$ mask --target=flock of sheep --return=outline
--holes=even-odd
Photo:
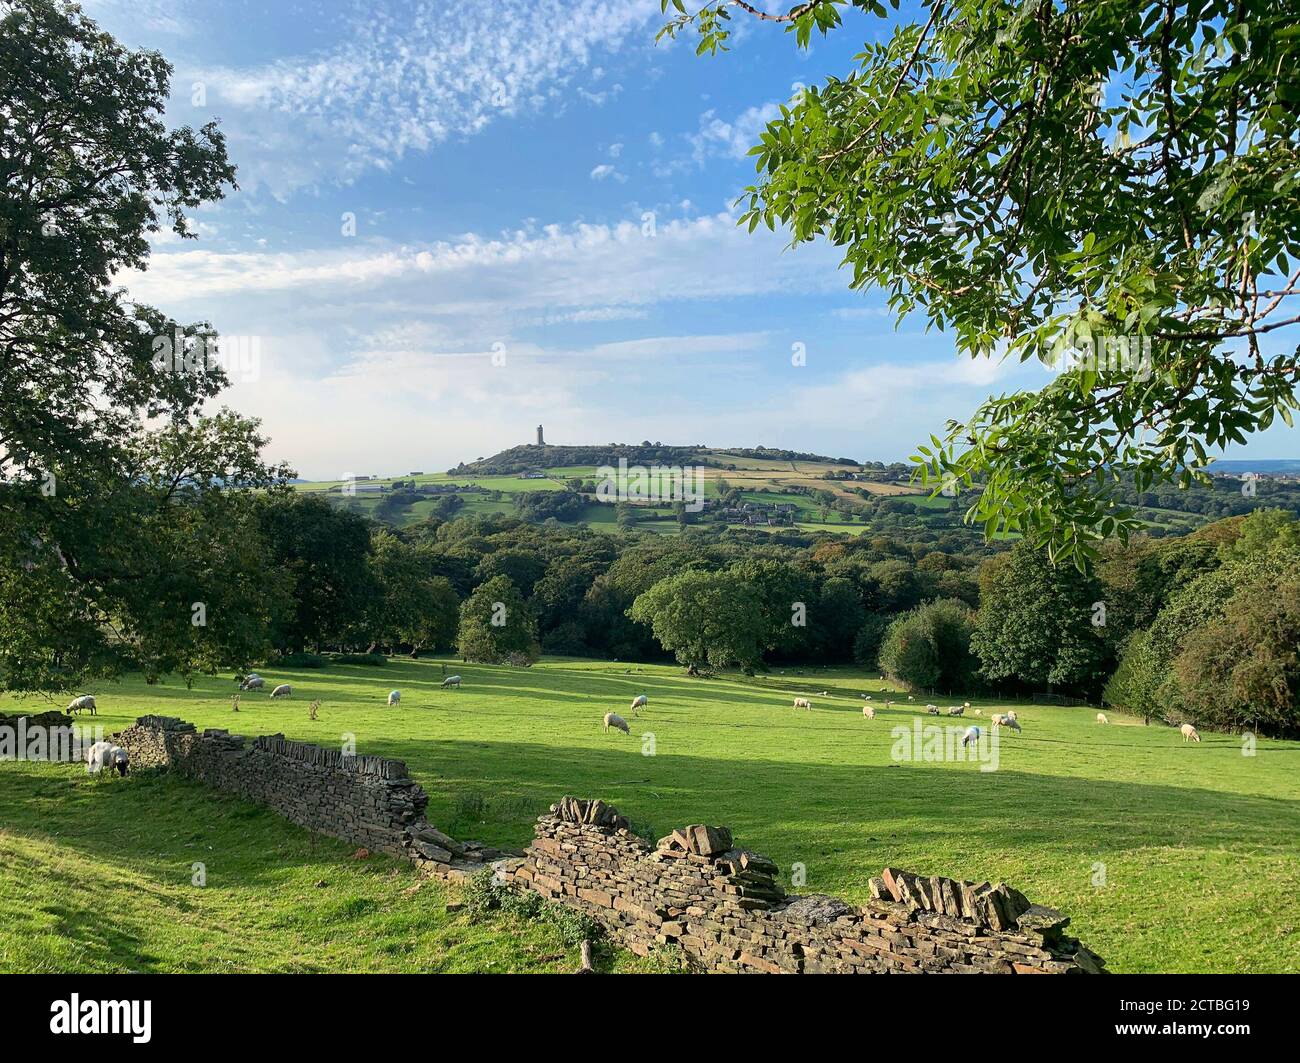
[[[117,768],[122,776],[126,774],[128,761],[126,751],[107,742],[98,742],[86,752],[88,770],[96,774],[106,768]],[[1015,710],[990,715],[989,722],[994,731],[1003,727],[1021,734],[1022,730]],[[266,680],[255,672],[235,677],[241,691],[261,690],[266,688]],[[81,695],[68,705],[68,713],[97,713],[96,701],[92,695]],[[628,720],[616,712],[607,712],[603,718],[603,729],[606,733],[612,728],[630,734]],[[973,708],[969,701],[946,708],[946,716],[961,717],[970,709],[975,716],[983,716],[982,709]],[[642,692],[631,701],[629,712],[634,718],[638,710],[648,708],[648,696]],[[292,686],[286,682],[275,686],[270,692],[271,699],[286,698],[292,696]],[[963,734],[962,747],[978,741],[982,733],[980,727],[972,726]],[[1185,742],[1201,740],[1196,728],[1185,722],[1180,729]],[[877,718],[871,695],[864,694],[863,717],[870,720]],[[460,689],[463,678],[458,674],[444,677],[440,687]],[[812,711],[812,699],[797,695],[793,700],[793,708]],[[390,708],[401,704],[401,691],[394,689],[387,695],[387,704]],[[942,715],[939,706],[930,702],[925,706],[928,715]],[[1105,713],[1098,713],[1095,721],[1100,724],[1109,724]],[[886,707],[891,707],[896,703],[891,699],[885,702]],[[829,691],[823,690],[820,696],[829,697]],[[908,695],[907,701],[914,701],[914,695]]]

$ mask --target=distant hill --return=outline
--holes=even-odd
[[[518,445],[492,456],[461,464],[447,471],[452,476],[514,475],[533,470],[615,465],[623,458],[630,465],[701,465],[715,467],[724,466],[738,457],[745,458],[851,466],[858,467],[862,463],[850,458],[834,458],[816,454],[766,447],[713,449],[703,444],[686,446],[644,442],[640,444],[611,443],[602,445]]]

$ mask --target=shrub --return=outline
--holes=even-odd
[[[322,669],[327,668],[327,661],[322,655],[304,652],[298,652],[285,655],[274,662],[279,667]]]

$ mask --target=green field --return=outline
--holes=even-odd
[[[796,861],[807,867],[804,891],[866,899],[869,879],[888,863],[921,873],[1006,881],[1073,917],[1073,931],[1118,971],[1300,971],[1296,899],[1300,887],[1300,743],[1265,741],[1247,758],[1237,737],[1207,734],[1200,745],[1185,745],[1176,731],[1111,714],[1109,727],[1094,722],[1095,710],[1017,705],[1025,733],[1001,741],[999,771],[981,772],[974,763],[896,763],[889,729],[915,718],[906,701],[885,709],[886,685],[847,668],[692,681],[677,668],[554,659],[525,670],[445,662],[466,679],[462,691],[441,691],[439,661],[394,661],[384,668],[262,669],[269,681],[292,681],[296,692],[287,703],[245,693],[238,716],[230,712],[230,678],[152,688],[135,679],[97,688],[104,726],[116,730],[143,713],[161,713],[249,734],[277,732],[329,746],[354,733],[359,751],[403,758],[430,795],[428,819],[456,836],[518,847],[529,841],[533,817],[564,793],[612,800],[639,830],[659,835],[694,821],[731,826],[740,844],[772,856],[787,874]],[[442,911],[438,886],[404,893],[419,880],[390,861],[350,862],[346,846],[317,840],[268,814],[170,778],[89,779],[75,766],[0,764],[0,966],[106,969],[143,953],[149,969],[204,969],[228,944],[231,969],[465,969],[494,961],[499,969],[567,969],[540,927],[517,942]],[[632,722],[633,734],[601,733],[600,717],[644,690],[651,710]],[[203,891],[189,886],[190,862],[206,858],[211,884]],[[815,695],[812,713],[791,710],[794,693]],[[881,705],[874,722],[861,716],[863,692]],[[337,933],[354,911],[357,941]],[[400,709],[383,704],[391,687],[404,693]],[[308,701],[322,699],[319,720],[308,720]],[[654,735],[654,756],[642,755],[645,733]],[[107,947],[89,928],[109,928]]]

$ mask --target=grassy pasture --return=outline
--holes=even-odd
[[[771,855],[788,875],[795,862],[807,868],[803,891],[865,899],[868,878],[888,863],[922,873],[1008,880],[1034,899],[1071,914],[1074,932],[1119,971],[1300,971],[1296,899],[1300,884],[1300,743],[1261,741],[1250,758],[1237,737],[1207,734],[1200,745],[1185,745],[1176,731],[1111,714],[1109,727],[1094,722],[1095,710],[1016,705],[1025,733],[1001,740],[998,771],[981,772],[977,763],[896,762],[892,727],[910,727],[926,699],[883,707],[888,685],[847,668],[691,681],[675,667],[554,659],[525,670],[442,662],[466,679],[462,691],[442,691],[440,661],[394,661],[384,668],[334,667],[327,671],[262,669],[269,681],[294,683],[294,699],[279,702],[245,693],[238,715],[230,712],[230,677],[153,688],[134,678],[98,689],[102,724],[114,731],[149,711],[248,734],[276,732],[334,747],[350,732],[360,751],[403,758],[430,795],[429,819],[454,835],[514,846],[528,842],[534,817],[563,793],[604,797],[649,833],[704,820],[732,827],[740,844]],[[70,902],[61,890],[44,931],[8,917],[0,927],[0,967],[30,954],[32,933],[75,938],[59,955],[69,963],[91,962],[75,913],[123,920],[123,935],[143,937],[161,970],[202,967],[203,933],[184,908],[193,845],[213,844],[209,867],[233,866],[241,903],[266,916],[261,953],[236,962],[276,969],[307,952],[300,944],[330,931],[314,881],[343,875],[352,894],[381,905],[366,933],[390,942],[415,934],[429,965],[516,962],[451,918],[406,925],[401,902],[365,892],[380,863],[348,864],[340,847],[320,842],[306,855],[307,835],[245,806],[170,779],[88,780],[74,767],[0,764],[0,897],[37,898],[45,871],[92,882]],[[600,717],[645,691],[650,710],[632,721],[633,734],[601,733]],[[337,942],[311,960],[331,969],[351,968],[361,953]],[[795,694],[813,694],[814,712],[792,711]],[[248,817],[234,832],[213,823],[231,814]],[[879,706],[874,722],[861,716],[864,692]],[[397,884],[384,897],[409,885],[402,869],[388,867]],[[404,692],[399,709],[383,704],[390,688]],[[322,699],[320,719],[308,721],[307,702]],[[148,787],[164,787],[166,807],[161,809]],[[1010,703],[983,701],[984,716]]]

